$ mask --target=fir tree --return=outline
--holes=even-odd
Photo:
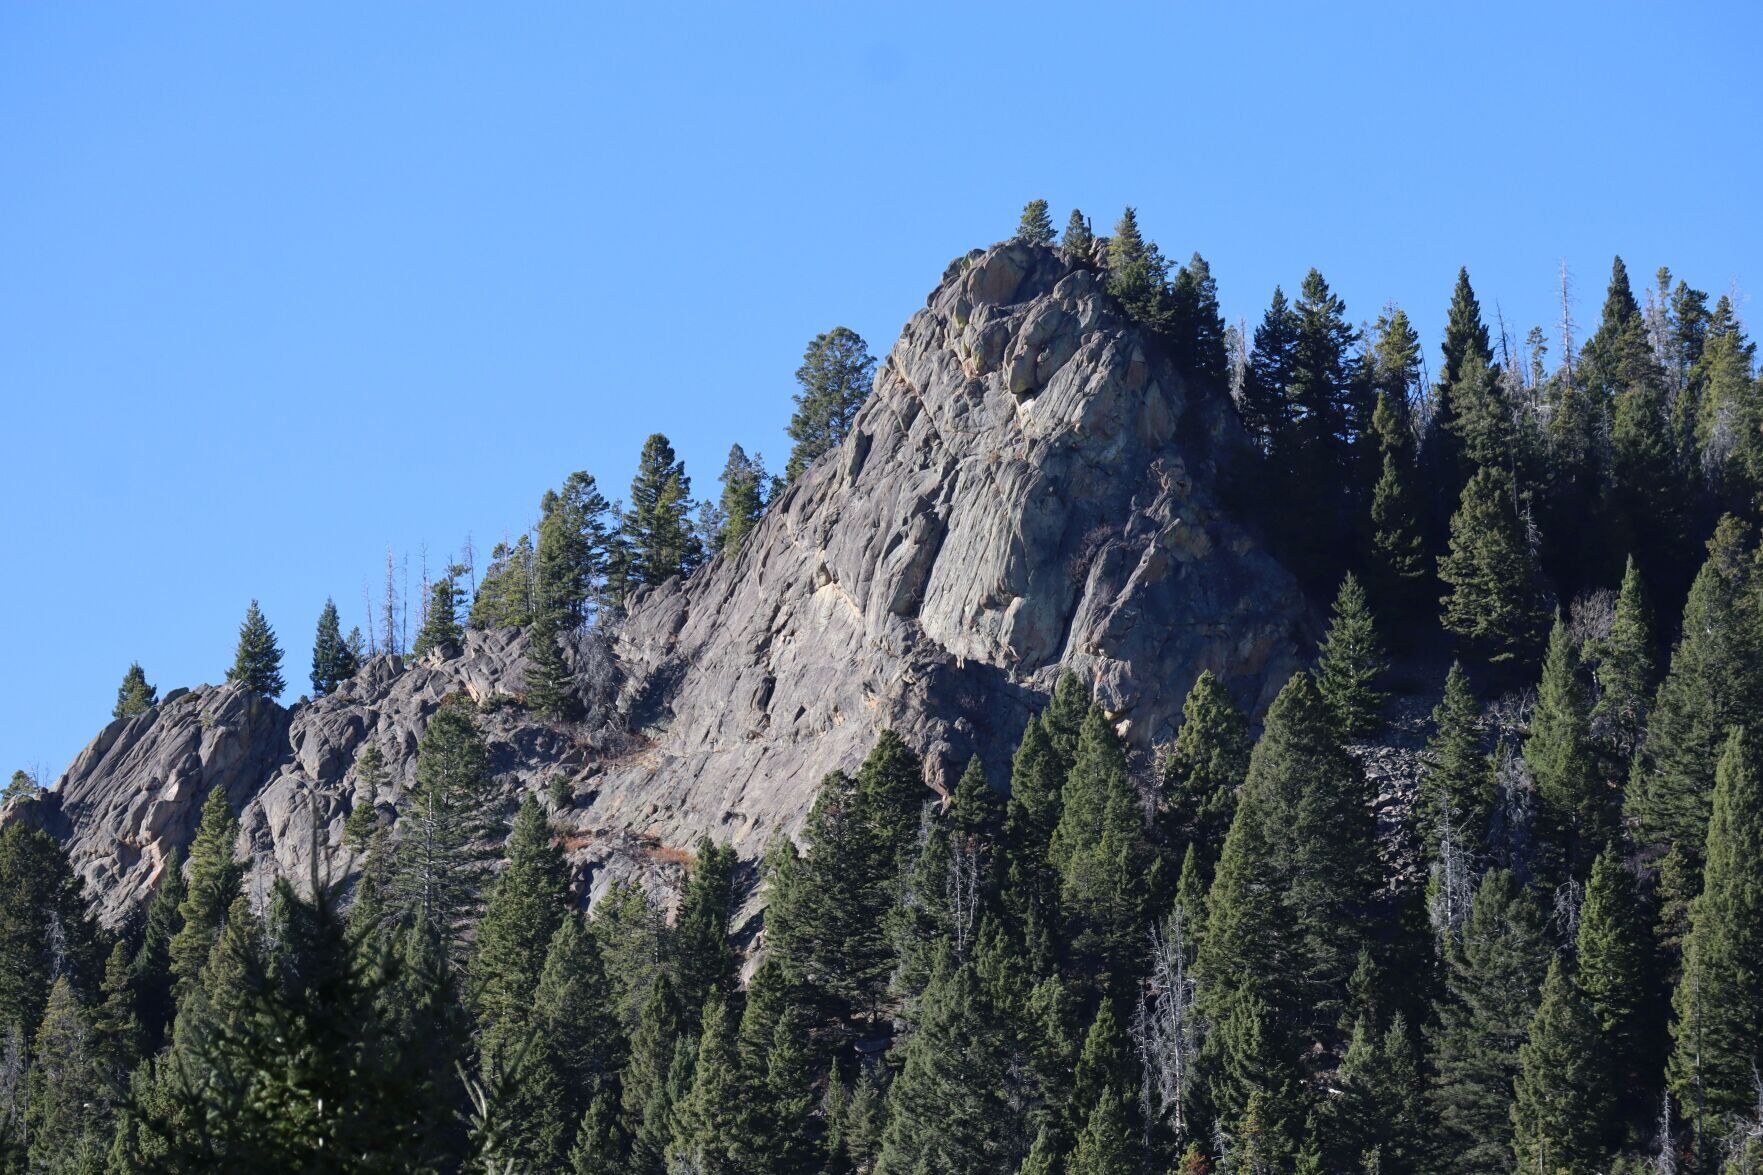
[[[449,700],[431,715],[417,748],[416,786],[406,797],[390,880],[393,906],[402,925],[428,927],[449,952],[461,941],[467,918],[477,907],[480,884],[489,864],[476,846],[485,830],[485,793],[489,785],[488,753],[468,703]]]
[[[499,543],[492,549],[491,562],[478,584],[473,600],[469,621],[471,627],[480,630],[504,627],[523,627],[532,623],[537,607],[535,588],[537,578],[535,554],[530,536],[522,533],[514,543]]]
[[[354,675],[358,667],[354,654],[342,638],[338,612],[333,600],[328,597],[317,624],[310,679],[315,697],[329,694]]]
[[[622,1077],[623,1125],[631,1140],[629,1172],[658,1174],[665,1169],[665,1153],[672,1136],[674,1107],[681,1097],[691,1055],[691,1045],[683,1036],[684,1017],[671,981],[665,975],[651,986],[631,1041],[630,1057]]]
[[[667,1151],[670,1169],[684,1168],[707,1175],[740,1175],[752,1169],[753,1140],[747,1133],[750,1092],[733,1043],[737,1026],[724,993],[712,993],[702,1010],[702,1028],[695,1056],[691,1086],[676,1109],[676,1126]]]
[[[1447,998],[1437,1010],[1437,1025],[1432,1029],[1434,1081],[1429,1097],[1439,1125],[1436,1139],[1441,1169],[1466,1173],[1505,1169],[1512,1155],[1511,1107],[1521,1048],[1533,1015],[1545,957],[1539,917],[1509,872],[1495,869],[1485,874],[1476,891],[1469,918],[1448,956],[1445,983]]]
[[[139,662],[131,664],[118,689],[116,702],[112,717],[118,719],[131,717],[143,713],[158,702],[157,690],[149,684]]]
[[[1381,713],[1386,697],[1375,685],[1387,668],[1367,597],[1357,579],[1350,573],[1343,580],[1333,606],[1331,622],[1320,647],[1315,672],[1317,688],[1344,738],[1364,738],[1376,734],[1384,725]]]
[[[182,851],[173,847],[160,866],[158,884],[147,904],[141,942],[132,962],[146,1053],[156,1053],[162,1045],[174,1011],[171,945],[182,925],[182,907],[186,894]]]
[[[1135,209],[1126,207],[1107,242],[1108,289],[1120,302],[1123,309],[1136,321],[1154,330],[1164,329],[1170,310],[1167,283],[1168,264],[1155,245],[1144,238],[1139,228]]]
[[[1050,245],[1054,238],[1054,228],[1049,213],[1047,200],[1035,199],[1030,201],[1024,206],[1014,239],[1034,245]]]
[[[452,575],[442,577],[431,585],[429,603],[411,651],[412,657],[422,657],[432,651],[440,651],[443,656],[455,655],[463,642],[463,629],[458,620],[457,613],[459,592]]]
[[[132,956],[127,942],[119,937],[112,946],[98,990],[98,1001],[92,1012],[91,1023],[95,1049],[102,1063],[107,1083],[114,1089],[120,1089],[126,1084],[127,1076],[143,1055],[143,1035],[137,1008]]]
[[[1216,281],[1203,257],[1197,252],[1178,270],[1170,290],[1170,320],[1168,330],[1185,370],[1208,386],[1219,389],[1227,388],[1229,376],[1224,324],[1219,307]]]
[[[1674,991],[1672,1034],[1674,1045],[1668,1071],[1670,1087],[1687,1114],[1739,1112],[1750,1108],[1755,1098],[1755,1076],[1763,1061],[1763,777],[1744,731],[1735,729],[1726,740],[1718,765],[1704,858],[1703,889],[1691,906],[1689,933],[1684,945],[1683,974]]]
[[[749,457],[741,446],[732,445],[720,479],[722,490],[719,506],[723,521],[715,537],[715,548],[718,553],[737,550],[743,537],[756,526],[764,510],[771,481],[759,456]]]
[[[1613,842],[1595,860],[1580,910],[1576,942],[1579,987],[1594,1018],[1619,1099],[1601,1123],[1601,1139],[1607,1151],[1623,1141],[1619,1127],[1623,1121],[1638,1122],[1650,1111],[1652,1086],[1661,1058],[1663,1030],[1656,992],[1656,967],[1637,880],[1624,864],[1617,846]]]
[[[546,818],[533,795],[524,795],[503,850],[505,865],[491,888],[484,912],[477,922],[473,951],[467,974],[467,997],[481,1025],[524,1024],[530,1012],[533,998],[555,931],[563,917],[569,875],[561,851],[553,842]]]
[[[1282,289],[1276,287],[1269,307],[1255,333],[1239,408],[1245,428],[1262,453],[1271,457],[1286,450],[1292,418],[1286,390],[1294,375],[1299,328],[1298,316],[1291,309]]]
[[[101,1171],[108,1142],[109,1106],[116,1092],[88,1013],[65,975],[57,977],[49,991],[41,1024],[37,1032],[25,1106],[25,1132],[30,1141],[30,1170],[47,1172]]]
[[[611,508],[590,474],[579,470],[569,475],[558,492],[547,492],[542,499],[535,562],[538,612],[551,617],[562,631],[571,631],[587,622],[590,604],[598,593],[607,570],[611,537],[607,521]]]
[[[217,786],[208,794],[190,852],[186,893],[179,911],[180,927],[169,944],[170,970],[175,979],[174,991],[180,1006],[200,983],[202,974],[224,926],[228,910],[239,895],[244,866],[234,858],[239,831],[238,820],[223,789]]]
[[[1095,238],[1089,220],[1075,207],[1070,214],[1060,243],[1068,256],[1079,262],[1088,262],[1092,256],[1095,244]]]
[[[1420,500],[1411,428],[1388,392],[1379,392],[1371,422],[1379,449],[1380,471],[1372,491],[1370,511],[1372,581],[1380,598],[1404,612],[1413,607],[1428,573],[1423,506]]]
[[[1104,1090],[1089,1114],[1065,1168],[1067,1175],[1130,1175],[1141,1168],[1141,1149],[1132,1127],[1125,1098],[1117,1089],[1109,1088]]]
[[[861,336],[842,326],[815,337],[808,346],[796,376],[800,390],[795,396],[796,410],[786,431],[794,443],[784,474],[786,482],[795,482],[814,461],[843,441],[874,382],[876,361]]]
[[[1656,686],[1651,634],[1652,620],[1637,568],[1632,556],[1628,559],[1610,632],[1588,651],[1600,692],[1591,712],[1595,725],[1603,729],[1618,752],[1631,755],[1641,744],[1651,698]]]
[[[1460,268],[1450,303],[1443,347],[1443,363],[1433,389],[1433,403],[1425,449],[1429,484],[1433,486],[1442,507],[1441,518],[1457,500],[1468,476],[1458,430],[1459,408],[1456,387],[1464,361],[1472,357],[1486,367],[1493,359],[1488,330],[1482,319],[1480,306],[1465,268]]]
[[[96,978],[96,960],[79,879],[70,866],[65,850],[54,838],[17,820],[0,830],[0,1044],[15,1025],[23,1041],[34,1039],[53,980],[61,973],[71,974],[88,990]]]
[[[252,600],[241,625],[235,663],[227,673],[227,681],[241,683],[252,692],[270,698],[280,695],[286,687],[280,671],[282,655],[272,630],[263,616],[256,601]]]
[[[1480,726],[1481,710],[1460,663],[1454,662],[1448,671],[1441,700],[1432,713],[1433,734],[1428,744],[1420,808],[1427,844],[1434,847],[1446,822],[1473,847],[1482,847],[1494,800],[1494,781],[1491,762],[1482,745]]]
[[[575,673],[562,651],[562,636],[554,613],[543,613],[535,620],[528,632],[528,646],[525,700],[530,708],[546,718],[565,723],[581,717],[583,706],[577,688]]]
[[[1061,816],[1050,845],[1049,862],[1060,878],[1060,906],[1071,923],[1069,937],[1074,950],[1103,973],[1116,974],[1138,952],[1145,919],[1142,876],[1150,861],[1136,792],[1128,773],[1124,749],[1099,707],[1092,706],[1084,721],[1073,766],[1063,788]]]
[[[739,863],[735,850],[729,845],[718,846],[706,837],[699,840],[681,898],[672,938],[672,966],[683,1005],[690,1013],[715,995],[727,996],[735,990],[738,965],[727,934],[735,903],[735,873]],[[695,1026],[697,1018],[688,1014],[688,1021]]]
[[[574,1175],[628,1175],[631,1142],[618,1115],[616,1099],[610,1091],[602,1091],[594,1096],[578,1127],[576,1141],[570,1152],[570,1172]]]
[[[1518,1050],[1519,1066],[1512,1109],[1514,1169],[1588,1175],[1602,1169],[1601,1151],[1612,1094],[1596,1018],[1562,958],[1558,955],[1550,964],[1525,1043]]]
[[[1183,721],[1164,767],[1164,789],[1158,817],[1170,848],[1182,845],[1198,850],[1208,867],[1221,848],[1234,811],[1236,792],[1247,770],[1251,745],[1247,720],[1211,671],[1202,669],[1183,703]]]
[[[1551,824],[1563,835],[1579,874],[1600,849],[1611,830],[1610,794],[1599,778],[1591,744],[1589,708],[1577,675],[1580,652],[1563,619],[1558,615],[1550,635],[1538,696],[1522,751]]]
[[[655,585],[690,572],[701,557],[698,541],[690,525],[691,483],[666,436],[656,433],[646,439],[631,488],[630,503],[623,516],[619,540],[626,546],[632,586]]]
[[[1451,589],[1443,599],[1442,622],[1445,628],[1495,665],[1528,663],[1540,643],[1546,618],[1540,570],[1530,549],[1523,523],[1513,505],[1511,477],[1502,468],[1490,466],[1478,470],[1463,491],[1462,503],[1451,521],[1450,552],[1439,562],[1439,576]]]

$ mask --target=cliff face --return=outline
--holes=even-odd
[[[612,873],[666,862],[703,834],[755,855],[771,836],[797,828],[825,772],[859,762],[879,729],[890,726],[926,755],[928,784],[946,789],[973,753],[1001,769],[1023,723],[1063,667],[1084,678],[1133,744],[1147,749],[1173,736],[1183,697],[1201,668],[1217,672],[1247,706],[1262,707],[1297,663],[1308,609],[1294,582],[1220,506],[1216,485],[1245,442],[1221,390],[1191,388],[1103,292],[1100,274],[1070,267],[1055,249],[1009,243],[959,259],[900,336],[848,438],[788,490],[738,549],[691,577],[639,593],[609,652],[590,642],[574,652],[584,683],[614,723],[562,731],[534,721],[515,702],[525,676],[519,633],[472,633],[460,653],[412,664],[379,657],[337,694],[287,711],[226,686],[173,694],[147,714],[108,726],[31,816],[64,837],[111,918],[149,891],[165,852],[190,838],[203,795],[218,783],[242,812],[242,841],[259,870],[307,871],[314,844],[333,877],[350,871],[341,822],[356,802],[398,803],[426,717],[450,691],[478,700],[506,802],[561,775],[574,799],[552,814],[572,835],[572,858],[599,883]],[[387,757],[393,780],[382,796],[360,794],[353,756],[371,738]]]

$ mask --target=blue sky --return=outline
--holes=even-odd
[[[1361,321],[1392,299],[1411,310],[1432,356],[1457,265],[1517,328],[1553,321],[1557,264],[1573,267],[1581,322],[1594,320],[1613,252],[1643,277],[1663,263],[1706,290],[1763,283],[1759,5],[1605,3],[986,5],[7,4],[0,7],[0,426],[10,487],[0,519],[0,766],[62,767],[107,719],[122,671],[137,658],[161,690],[222,677],[247,600],[257,596],[284,642],[291,698],[305,689],[314,621],[327,593],[358,623],[363,581],[380,579],[387,546],[438,565],[471,533],[481,550],[530,521],[542,490],[580,467],[622,496],[644,435],[669,433],[706,494],[732,441],[782,463],[793,371],[809,336],[843,322],[884,351],[953,255],[1008,235],[1026,198],[1089,211],[1102,231],[1128,202],[1170,256],[1207,255],[1230,317],[1258,318],[1272,289],[1318,265]]]

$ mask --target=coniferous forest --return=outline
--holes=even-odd
[[[826,776],[804,826],[754,862],[709,839],[695,846],[675,894],[615,881],[587,909],[552,823],[555,795],[488,805],[492,768],[477,706],[455,697],[429,718],[400,810],[361,806],[347,821],[359,878],[295,877],[248,887],[236,811],[217,788],[185,856],[168,862],[148,904],[118,927],[100,927],[56,837],[15,819],[0,835],[0,1170],[8,1172],[574,1172],[583,1175],[1438,1173],[1763,1172],[1763,385],[1733,298],[1613,263],[1595,322],[1515,333],[1485,310],[1467,272],[1440,276],[1449,321],[1434,353],[1394,305],[1360,327],[1319,271],[1274,292],[1259,323],[1226,324],[1206,261],[1169,262],[1128,209],[1105,237],[1075,210],[1061,234],[1042,200],[1025,208],[1016,238],[1090,271],[1195,388],[1233,402],[1247,440],[1224,468],[1226,498],[1316,601],[1318,641],[1263,714],[1247,712],[1211,672],[1197,674],[1172,743],[1136,752],[1078,675],[1065,674],[990,774],[976,757],[948,795],[930,791],[915,750],[885,730],[860,765]],[[876,372],[865,340],[840,327],[808,344],[783,475],[734,446],[715,501],[700,501],[666,436],[648,438],[627,500],[610,503],[586,472],[544,495],[537,527],[424,583],[413,641],[392,587],[352,633],[326,600],[313,638],[312,696],[336,691],[377,654],[445,652],[470,629],[523,628],[533,649],[523,705],[549,723],[578,721],[585,705],[566,645],[616,624],[626,599],[742,544],[785,488],[844,440]],[[287,685],[277,634],[253,601],[227,678],[271,698]],[[1405,746],[1418,766],[1392,803],[1368,767]],[[159,698],[139,664],[118,688],[115,717],[145,713]],[[371,741],[354,764],[364,778],[386,769]],[[7,795],[28,805],[36,783],[20,772]]]

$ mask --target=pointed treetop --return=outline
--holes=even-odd
[[[1050,245],[1054,238],[1054,229],[1049,213],[1047,200],[1041,199],[1033,199],[1024,206],[1015,239],[1031,244],[1042,245]]]

